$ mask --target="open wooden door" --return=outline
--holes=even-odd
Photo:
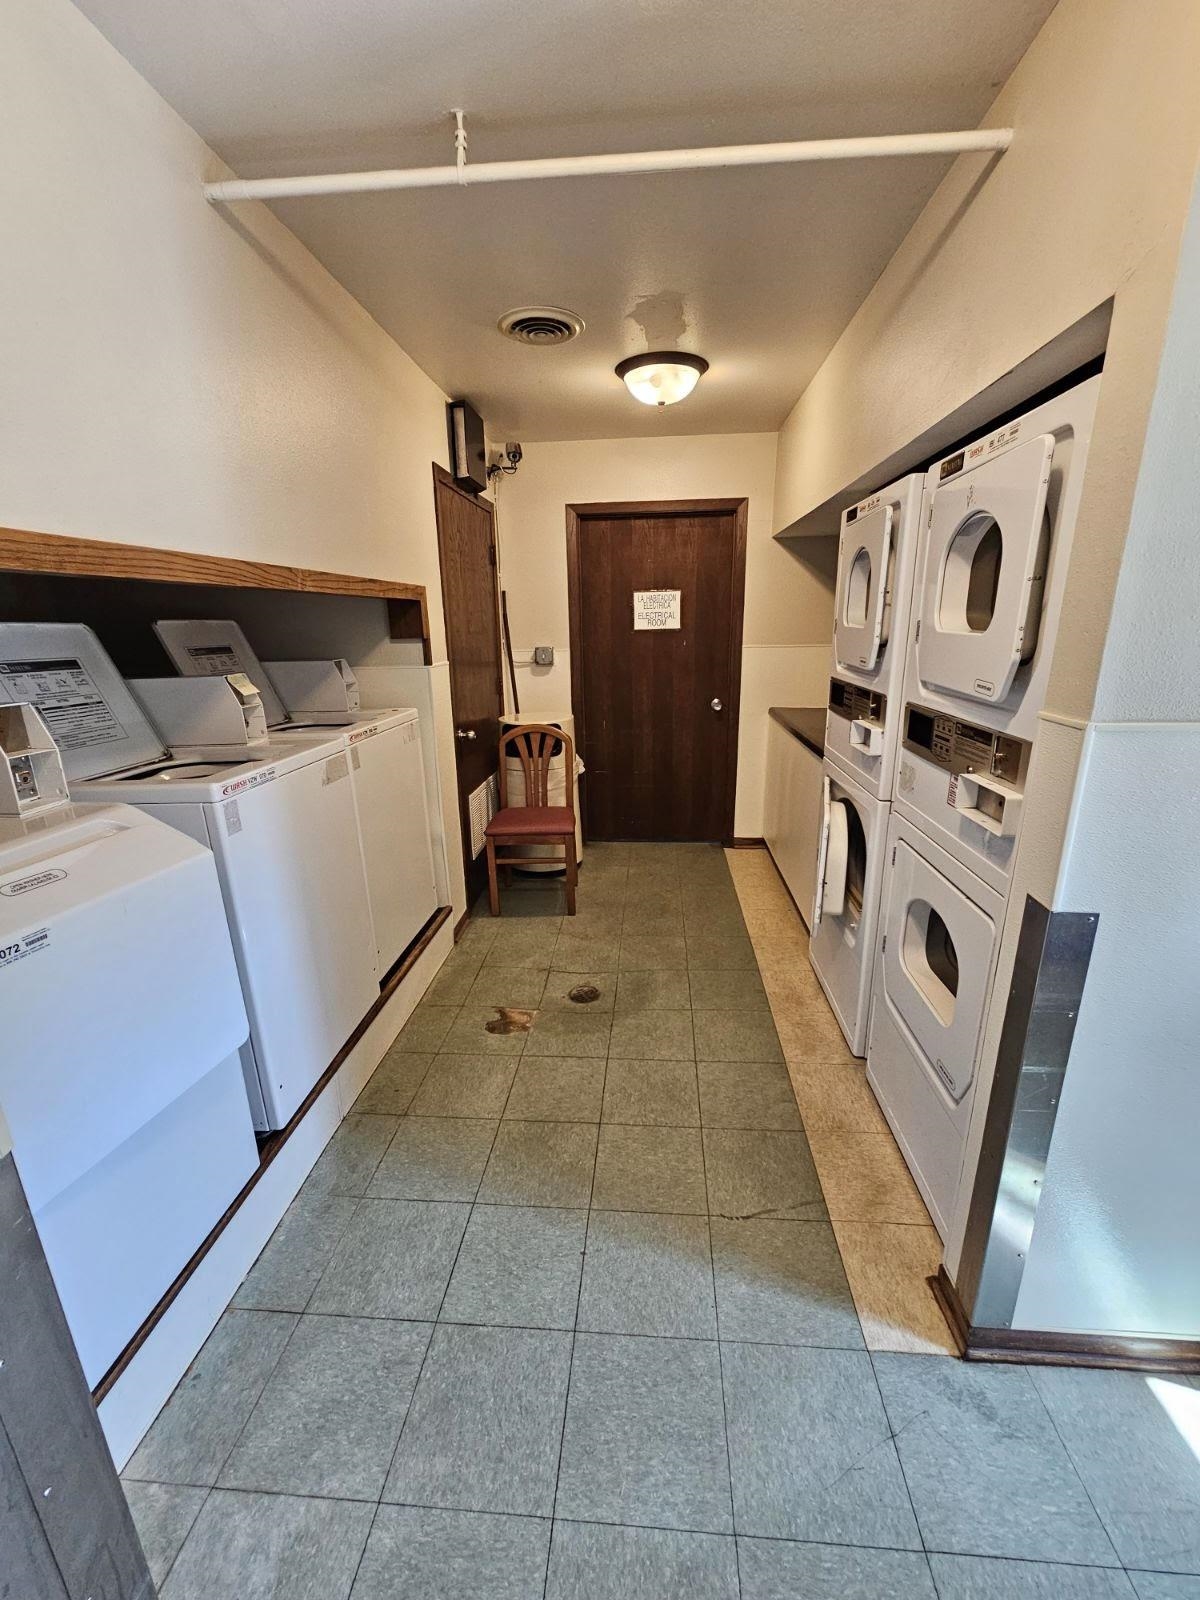
[[[503,694],[494,517],[491,503],[458,488],[450,474],[437,465],[433,467],[436,516],[452,701],[455,728],[460,815],[469,903],[473,901],[486,883],[485,857],[472,853],[470,797],[498,771],[497,753]]]

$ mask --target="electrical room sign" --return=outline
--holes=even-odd
[[[679,630],[681,626],[681,590],[660,590],[633,591],[633,621],[634,631]]]

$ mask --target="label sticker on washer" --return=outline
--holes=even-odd
[[[946,804],[952,808],[956,807],[959,779],[958,774],[954,774],[949,780],[948,784]]]
[[[28,701],[36,705],[60,750],[75,750],[125,739],[128,732],[115,716],[94,680],[79,660],[70,658],[35,661],[12,661],[0,663],[6,696],[16,701]]]
[[[235,649],[227,644],[186,646],[187,654],[193,666],[193,676],[225,676],[235,674],[243,670],[243,665]]]
[[[351,748],[350,754],[352,766],[355,771],[361,770],[361,757],[357,745]]]
[[[50,884],[65,879],[68,875],[66,871],[61,869],[45,869],[39,872],[11,880],[0,886],[0,894],[9,897],[16,897],[42,888]]]
[[[326,762],[322,782],[325,787],[348,777],[349,767],[346,754],[342,753],[331,758]]]
[[[0,946],[0,971],[26,958],[37,954],[49,948],[50,940],[50,932],[48,926],[23,935],[19,940]]]
[[[238,799],[231,799],[224,802],[222,808],[227,836],[234,837],[242,831],[243,824],[241,820]]]

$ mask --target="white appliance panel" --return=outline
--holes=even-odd
[[[413,711],[359,724],[347,733],[375,939],[379,974],[381,980],[437,909],[437,903],[418,715]]]
[[[878,665],[881,649],[887,643],[890,620],[893,573],[895,508],[885,501],[843,528],[839,547],[834,636],[834,655],[837,668],[873,672]]]
[[[1011,878],[1019,828],[996,835],[954,803],[964,788],[948,771],[903,749],[900,753],[893,804],[898,814],[917,824],[926,835],[977,874],[989,887],[1004,893]]]
[[[273,683],[239,624],[227,619],[192,620],[159,620],[154,625],[155,632],[178,672],[185,677],[214,676],[244,673],[259,691],[269,728],[289,723],[289,715]]]

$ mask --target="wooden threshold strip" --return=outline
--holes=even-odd
[[[409,949],[387,975],[378,996],[337,1055],[322,1074],[284,1128],[261,1142],[259,1165],[134,1334],[127,1345],[93,1391],[93,1400],[98,1406],[110,1392],[289,1139],[293,1135],[347,1057],[452,914],[451,906],[442,906],[434,914]]]

